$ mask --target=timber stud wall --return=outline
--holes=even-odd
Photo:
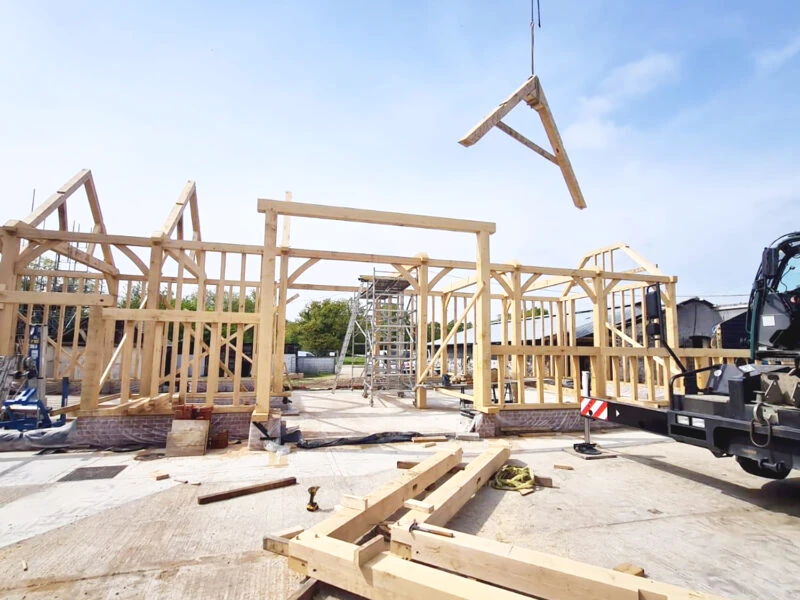
[[[301,283],[301,275],[326,261],[389,265],[417,297],[415,406],[425,408],[429,389],[471,400],[478,412],[576,408],[579,372],[588,366],[592,372],[593,394],[652,404],[666,402],[665,386],[677,369],[664,349],[650,347],[642,330],[643,293],[651,283],[663,285],[666,340],[677,347],[676,281],[622,243],[587,254],[575,269],[490,262],[490,236],[495,230],[494,223],[270,200],[257,201],[265,223],[263,243],[254,245],[208,242],[201,238],[196,186],[190,180],[181,192],[161,228],[147,238],[107,233],[91,171],[83,170],[22,220],[10,220],[0,230],[0,354],[12,354],[18,338],[27,352],[29,323],[47,322],[52,336],[44,340],[53,363],[48,378],[68,377],[81,383],[81,401],[60,411],[87,417],[170,414],[177,403],[215,404],[215,414],[234,413],[266,421],[271,397],[283,396],[283,354],[286,308],[301,290],[355,292],[355,285]],[[288,241],[290,216],[427,229],[458,232],[475,236],[475,261],[441,260],[421,254],[411,257],[291,248]],[[746,350],[678,349],[678,354],[698,366],[746,358]],[[83,189],[94,221],[89,232],[69,232],[67,207]],[[439,371],[447,367],[466,380],[471,395],[442,388]],[[47,253],[63,258],[69,268],[41,268],[35,261]],[[492,404],[492,387],[513,389],[513,403]],[[499,307],[502,344],[491,345],[492,314]],[[591,316],[591,345],[583,345],[580,337],[587,313]],[[440,323],[440,340],[428,340],[428,323]],[[46,218],[57,216],[57,229],[44,229]],[[456,330],[468,323],[471,342]],[[278,242],[279,217],[283,219],[282,240]],[[120,391],[101,397],[103,387]],[[490,367],[497,360],[496,383]]]

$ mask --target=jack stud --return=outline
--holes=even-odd
[[[319,489],[319,486],[312,486],[308,488],[309,496],[309,500],[306,507],[307,511],[312,512],[316,512],[319,508],[318,504],[314,500],[315,496]]]

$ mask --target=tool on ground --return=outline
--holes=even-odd
[[[319,508],[318,504],[314,501],[315,496],[319,489],[319,486],[312,486],[308,488],[309,496],[309,500],[306,507],[307,511],[312,512],[316,512]]]
[[[409,532],[418,531],[424,532],[444,537],[453,538],[454,534],[451,531],[435,530],[423,527],[419,525],[415,518],[409,526]]]

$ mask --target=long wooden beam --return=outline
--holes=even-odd
[[[417,530],[409,533],[407,522],[401,522],[391,527],[391,542],[409,547],[414,561],[547,600],[723,600],[717,596],[690,591],[683,588],[537,551],[464,533],[448,530],[452,538]]]
[[[237,312],[174,310],[152,309],[142,309],[108,308],[103,311],[103,319],[130,321],[159,322],[202,323],[260,324],[260,317],[258,313]]]
[[[333,206],[281,201],[265,199],[258,199],[258,212],[266,212],[273,209],[279,215],[364,223],[471,233],[485,232],[494,233],[496,229],[496,224],[489,222],[475,221],[431,216]]]
[[[378,553],[374,558],[362,563],[359,557],[361,546],[328,537],[319,537],[309,550],[307,558],[301,559],[295,558],[295,550],[298,545],[296,537],[289,542],[290,551],[289,566],[294,570],[360,596],[374,600],[473,600],[480,599],[503,600],[531,600],[529,596],[506,590],[461,576],[442,571],[404,559],[385,551]]]
[[[36,304],[66,306],[94,306],[109,307],[114,306],[114,297],[109,295],[85,293],[50,292],[18,291],[12,290],[0,290],[0,303],[6,302],[16,304]]]
[[[402,518],[406,526],[413,520],[432,525],[445,526],[455,515],[472,497],[476,492],[487,484],[492,476],[508,459],[510,455],[510,447],[498,444],[480,455],[469,463],[466,468],[457,473],[426,497],[424,502],[433,507],[431,512],[412,510]]]
[[[397,480],[388,483],[364,498],[367,507],[362,510],[343,507],[333,516],[298,535],[293,542],[311,541],[327,536],[346,541],[354,541],[370,529],[387,518],[401,507],[404,501],[418,496],[428,487],[461,462],[463,451],[459,448],[449,451],[438,452],[413,468],[400,474]],[[304,553],[301,548],[297,554],[293,548],[292,556],[300,556]]]

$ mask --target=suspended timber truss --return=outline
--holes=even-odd
[[[507,447],[495,445],[446,480],[447,473],[461,465],[462,449],[440,452],[399,475],[396,480],[363,497],[344,496],[336,514],[306,530],[296,527],[264,537],[264,549],[288,557],[289,568],[301,574],[372,600],[472,600],[482,598],[504,600],[537,598],[541,600],[722,600],[715,596],[695,592],[676,586],[449,529],[445,526],[506,461],[510,453]],[[435,484],[434,492],[426,493]]]
[[[284,390],[283,352],[287,306],[303,291],[357,294],[361,287],[326,281],[309,283],[300,280],[331,261],[367,265],[403,282],[405,299],[413,299],[414,308],[405,324],[415,349],[405,348],[416,407],[425,409],[429,389],[470,402],[477,412],[578,407],[577,384],[580,370],[591,370],[594,394],[650,404],[664,403],[670,377],[677,369],[665,349],[651,346],[643,332],[645,289],[654,283],[663,287],[666,340],[678,347],[676,280],[622,243],[586,254],[575,269],[491,262],[490,243],[495,223],[273,200],[258,200],[257,210],[264,215],[264,239],[255,245],[209,241],[202,238],[195,182],[187,183],[172,206],[162,227],[147,237],[108,233],[91,171],[79,173],[22,220],[8,220],[0,230],[0,355],[12,354],[18,344],[26,351],[28,323],[46,323],[47,378],[67,377],[80,386],[81,400],[61,410],[85,416],[168,413],[181,403],[213,404],[219,412],[252,412],[254,419],[266,418],[271,399],[291,394]],[[288,217],[426,229],[436,236],[441,231],[455,232],[475,240],[473,260],[438,259],[422,254],[403,256],[294,248],[289,245]],[[697,367],[743,359],[748,351],[680,348],[677,354]],[[67,211],[77,211],[84,196],[88,204],[89,231],[70,231]],[[498,404],[493,401],[493,390],[514,387],[513,402]],[[459,388],[445,385],[442,375],[447,372],[464,381]],[[283,219],[283,242],[277,245],[278,220]]]
[[[506,100],[497,107],[458,142],[467,148],[476,143],[494,126],[547,160],[557,165],[561,171],[575,206],[580,209],[587,208],[584,198],[540,82],[538,76],[531,76]],[[548,151],[512,128],[501,120],[522,101],[535,110],[540,118],[552,149]]]

